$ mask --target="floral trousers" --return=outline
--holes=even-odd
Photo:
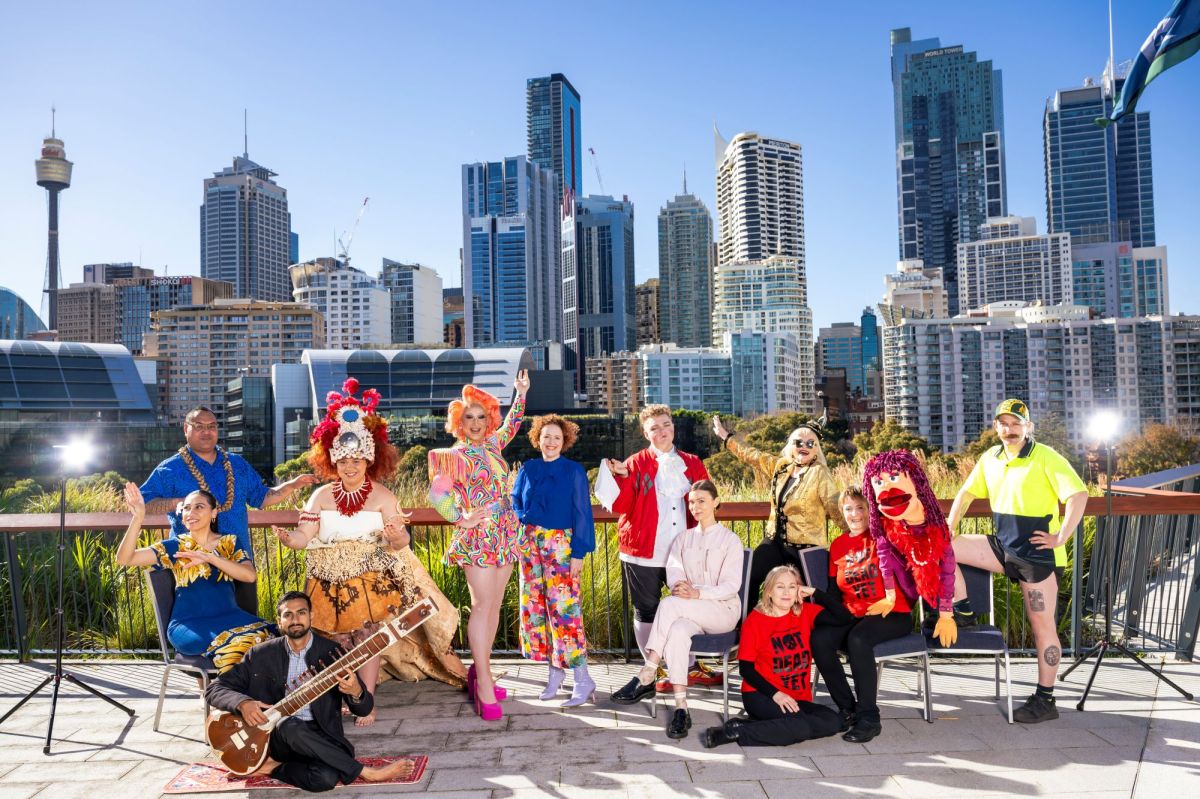
[[[528,549],[521,561],[520,576],[521,602],[520,612],[522,653],[528,659],[541,662],[549,661],[552,666],[565,669],[586,665],[587,655],[579,590],[570,575],[570,530],[549,530],[530,525],[526,529]]]

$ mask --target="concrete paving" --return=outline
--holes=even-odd
[[[1137,797],[1178,799],[1200,795],[1200,704],[1185,701],[1135,665],[1112,661],[1105,663],[1084,713],[1074,709],[1085,676],[1082,668],[1058,689],[1061,719],[1035,726],[1009,725],[993,696],[991,662],[937,660],[933,676],[935,724],[921,720],[913,673],[900,666],[886,670],[880,699],[885,719],[883,735],[863,746],[835,737],[782,748],[700,747],[698,731],[719,721],[720,693],[713,689],[692,692],[693,732],[680,742],[665,737],[666,706],[652,720],[646,706],[622,707],[608,703],[607,693],[627,681],[636,669],[623,663],[594,665],[592,671],[600,686],[599,704],[566,711],[538,699],[546,668],[519,661],[496,664],[510,693],[501,723],[479,721],[462,693],[435,683],[381,685],[377,725],[349,733],[360,754],[428,754],[429,767],[418,785],[336,790],[335,797],[382,797],[426,793],[438,799],[572,799],[588,797],[778,797],[785,798],[1043,796],[1101,799]],[[157,798],[168,779],[187,763],[206,758],[200,705],[192,680],[172,677],[160,732],[150,729],[162,666],[143,662],[70,665],[81,678],[137,710],[132,719],[69,685],[60,700],[51,755],[42,754],[50,699],[45,692],[0,726],[0,799]],[[0,663],[0,713],[45,677],[49,664],[22,665]],[[1200,664],[1167,661],[1168,675],[1200,694]],[[1031,691],[1035,672],[1031,660],[1014,663],[1014,692],[1018,704]],[[257,799],[304,795],[297,790],[258,792]],[[248,793],[196,794],[231,799]]]

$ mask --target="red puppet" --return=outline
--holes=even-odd
[[[913,601],[919,596],[940,615],[932,633],[942,646],[950,646],[957,640],[958,630],[953,614],[954,579],[956,563],[949,529],[943,513],[922,466],[916,457],[908,450],[893,450],[878,454],[868,461],[864,470],[863,491],[868,501],[870,532],[875,541],[887,597],[873,604],[866,612],[886,616],[894,607],[896,585]]]

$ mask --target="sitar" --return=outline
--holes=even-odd
[[[263,712],[267,719],[263,725],[247,725],[238,713],[212,709],[206,722],[206,739],[225,767],[233,774],[244,776],[256,771],[268,755],[270,734],[278,724],[338,685],[337,675],[358,669],[368,661],[409,634],[438,611],[431,598],[423,598],[385,622],[366,639]]]

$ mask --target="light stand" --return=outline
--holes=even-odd
[[[1194,696],[1143,661],[1118,638],[1114,637],[1112,627],[1114,574],[1119,566],[1114,552],[1116,532],[1113,522],[1112,505],[1113,441],[1118,423],[1116,415],[1108,411],[1099,413],[1093,420],[1092,427],[1104,448],[1106,463],[1104,494],[1106,500],[1104,537],[1101,544],[1102,552],[1099,562],[1104,570],[1103,580],[1104,602],[1104,634],[1099,642],[1081,655],[1076,660],[1059,678],[1063,681],[1080,665],[1094,655],[1095,659],[1081,698],[1076,706],[1078,711],[1083,711],[1103,658],[1111,649],[1128,658],[1174,689],[1190,702]],[[1073,579],[1080,579],[1077,572]]]
[[[64,594],[65,528],[67,475],[70,471],[84,467],[91,456],[91,443],[86,441],[74,440],[66,444],[56,446],[60,451],[63,467],[60,492],[59,525],[56,566],[57,594],[56,616],[57,634],[55,665],[53,672],[0,718],[0,725],[49,684],[53,681],[53,688],[44,754],[49,756],[60,686],[64,679],[132,716],[134,711],[88,685],[72,674],[63,670],[63,652],[65,645]]]

